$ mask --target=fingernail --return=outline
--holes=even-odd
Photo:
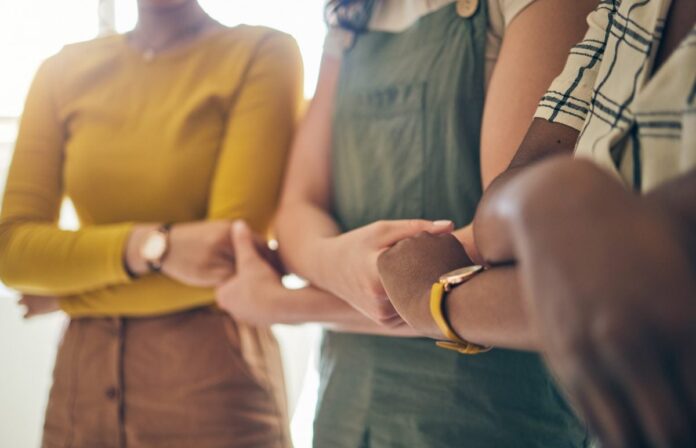
[[[245,222],[242,220],[237,220],[233,222],[233,228],[236,230],[240,230],[244,229],[245,225]]]
[[[453,222],[450,220],[437,220],[439,221],[435,221],[432,223],[434,227],[448,227],[453,225]]]

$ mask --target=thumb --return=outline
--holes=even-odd
[[[439,234],[452,232],[454,227],[453,222],[448,220],[433,221],[416,219],[409,219],[405,220],[399,220],[385,221],[378,223],[377,231],[378,233],[377,240],[381,248],[391,246],[402,240],[416,235],[422,232],[426,232],[434,234]]]
[[[236,263],[237,263],[237,271],[243,270],[245,264],[255,262],[259,257],[254,244],[253,235],[247,224],[241,220],[233,222],[231,230]]]

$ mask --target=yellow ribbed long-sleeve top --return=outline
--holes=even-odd
[[[212,290],[185,286],[162,275],[149,275],[133,280],[126,273],[123,262],[125,244],[134,222],[182,222],[209,219],[244,219],[258,232],[267,232],[277,201],[287,155],[302,98],[302,64],[293,38],[268,28],[242,26],[215,30],[148,60],[127,44],[126,36],[119,35],[68,46],[41,65],[28,95],[7,182],[0,222],[0,279],[8,286],[25,293],[60,296],[61,307],[72,316],[139,316],[169,313],[213,303]],[[64,231],[56,226],[63,198],[72,200],[80,222],[79,231]]]

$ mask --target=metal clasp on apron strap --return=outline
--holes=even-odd
[[[471,18],[475,14],[478,9],[479,4],[479,0],[457,0],[457,12],[461,17],[466,18]]]

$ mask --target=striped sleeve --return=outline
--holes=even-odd
[[[588,17],[588,30],[583,40],[572,48],[565,66],[561,73],[552,83],[549,89],[542,98],[535,114],[535,118],[541,118],[551,122],[564,124],[580,131],[590,110],[593,90],[610,31],[613,19],[617,9],[617,0],[602,0],[597,7]]]

